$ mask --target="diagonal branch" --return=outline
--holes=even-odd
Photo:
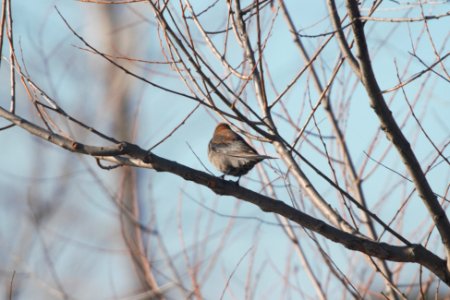
[[[362,252],[368,255],[383,259],[400,262],[414,262],[423,265],[435,274],[448,285],[450,284],[450,274],[446,268],[446,261],[442,259],[419,244],[412,244],[405,246],[396,246],[371,240],[359,234],[346,232],[336,228],[322,221],[300,211],[279,200],[263,195],[240,186],[231,181],[224,180],[201,171],[196,170],[173,161],[160,157],[143,149],[136,145],[124,142],[109,148],[91,146],[78,143],[72,140],[49,132],[49,131],[11,113],[0,107],[0,116],[8,120],[32,134],[70,151],[88,155],[121,164],[136,167],[152,169],[158,172],[169,172],[185,179],[207,187],[216,194],[232,196],[255,205],[265,212],[271,212],[282,216],[337,243],[351,250]]]
[[[411,176],[419,194],[430,214],[438,230],[447,253],[447,271],[450,270],[450,230],[450,223],[445,213],[431,187],[408,141],[401,131],[385,101],[375,76],[371,63],[368,48],[359,10],[357,1],[353,0],[347,0],[346,3],[348,13],[352,21],[352,26],[361,73],[361,80],[368,94],[371,107],[373,108],[379,119],[383,131],[398,151],[403,162]]]

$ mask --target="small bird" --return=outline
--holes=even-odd
[[[220,177],[222,178],[226,175],[230,175],[239,177],[236,183],[238,183],[241,176],[246,174],[258,163],[265,159],[275,159],[274,157],[263,155],[259,155],[256,150],[252,147],[239,135],[232,130],[228,124],[221,123],[216,126],[213,136],[208,145],[208,158],[213,165],[224,174]]]

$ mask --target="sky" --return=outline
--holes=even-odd
[[[2,278],[1,292],[6,293],[12,270],[16,270],[17,299],[27,299],[33,295],[38,299],[61,299],[58,284],[76,299],[108,299],[129,296],[138,288],[125,246],[121,240],[117,206],[113,199],[120,191],[120,170],[107,171],[98,168],[94,159],[64,151],[15,127],[1,132],[0,188],[5,194],[0,201],[0,241],[5,247],[0,249]],[[153,16],[146,5],[137,4],[116,8],[111,32],[101,25],[103,6],[75,1],[13,0],[14,34],[17,52],[31,78],[69,113],[106,134],[135,143],[145,149],[150,148],[169,133],[197,104],[125,76],[119,78],[128,83],[127,97],[131,100],[123,113],[129,115],[133,124],[119,124],[115,116],[112,89],[121,85],[101,72],[111,67],[105,60],[83,49],[84,44],[73,35],[56,12],[56,6],[72,27],[98,49],[107,49],[109,40],[101,37],[120,35],[122,43],[113,44],[114,52],[148,60],[163,60]],[[273,215],[264,213],[254,206],[232,198],[215,195],[207,189],[187,182],[171,174],[137,169],[137,191],[141,213],[140,222],[151,224],[163,238],[183,279],[187,281],[186,261],[201,261],[203,267],[209,263],[214,252],[222,247],[215,269],[205,281],[205,299],[218,299],[232,273],[233,280],[224,299],[243,298],[247,273],[252,265],[262,273],[255,297],[290,297],[279,284],[285,270],[291,268],[294,280],[302,287],[310,285],[298,259],[292,258],[293,250]],[[386,22],[367,27],[374,70],[382,90],[390,88],[398,83],[395,66],[402,71],[406,68],[405,79],[425,68],[417,59],[410,59],[413,52],[427,64],[434,62],[435,56],[421,22],[407,24]],[[356,84],[347,64],[330,92],[338,110],[347,104],[350,110],[340,118],[358,167],[365,159],[365,153],[379,125],[361,85]],[[154,153],[197,169],[219,174],[207,161],[206,148],[218,118],[201,107],[164,143],[154,149]],[[425,75],[404,90],[410,101],[420,94],[417,107],[426,132],[440,144],[449,140],[450,125],[448,118],[450,107],[448,82],[437,77],[427,81]],[[277,18],[265,52],[274,87],[268,89],[269,98],[274,98],[304,63],[290,43],[292,39],[281,16]],[[394,188],[401,178],[385,168],[379,168],[364,186],[371,206],[387,221],[394,216],[402,200],[413,188],[411,184]],[[287,1],[295,16],[296,25],[303,34],[312,35],[331,30],[324,1]],[[168,66],[145,64],[132,64],[133,71],[157,83],[185,92],[186,88]],[[302,110],[299,102],[315,101],[318,95],[305,75],[286,95],[286,106],[291,111]],[[429,162],[433,148],[423,134],[416,134],[417,128],[413,119],[408,119],[403,129],[420,161]],[[428,215],[416,194],[402,217],[402,230],[408,236],[413,236],[418,224]],[[363,256],[351,257],[342,247],[329,243],[333,259],[344,274],[355,269],[364,274]],[[406,2],[385,1],[375,18],[419,17],[417,5],[409,12]],[[429,22],[429,29],[437,48],[448,54],[449,18]],[[440,164],[427,174],[435,192],[444,194],[449,182],[448,166]],[[384,94],[394,114],[401,120],[409,113],[403,95],[399,92]],[[320,69],[323,74],[328,74],[336,62],[338,50],[335,40],[321,54]],[[305,171],[334,207],[341,205],[336,193],[306,166]],[[2,107],[9,105],[9,65],[3,58],[0,70]],[[17,114],[36,121],[37,117],[23,89],[19,88]],[[61,126],[88,143],[97,144],[103,142],[52,114]],[[145,237],[150,256],[158,269],[164,270],[168,264],[161,252],[151,253],[157,243],[152,235]],[[302,140],[302,153],[319,167],[327,171],[327,161]],[[223,27],[220,10],[216,9],[202,18],[210,31]],[[390,151],[382,163],[402,174],[406,173],[396,151]],[[257,171],[253,171],[240,182],[252,190],[261,190]],[[446,13],[450,8],[448,1],[425,6],[425,12],[431,14]],[[301,228],[297,230],[309,257],[315,258],[314,244]],[[302,190],[293,185],[292,190],[305,204],[305,211],[319,217],[309,205]],[[280,131],[290,140],[296,133],[284,122],[278,119]],[[290,196],[281,182],[275,186],[280,199],[288,203]],[[319,111],[317,115],[322,132],[331,132],[324,113]],[[254,143],[257,150],[274,156],[276,150],[269,145]],[[287,169],[278,160],[269,174],[273,178]],[[312,267],[325,282],[327,277],[325,269],[317,261]],[[237,47],[230,46],[230,60],[236,62],[242,57]],[[382,135],[381,145],[373,153],[378,159],[389,143]],[[319,40],[305,38],[304,42],[311,54]],[[118,127],[132,127],[132,134],[122,137]],[[193,5],[197,12],[205,8],[205,2],[194,0]],[[339,284],[331,282],[328,293],[341,292]],[[256,107],[254,96],[249,90],[245,95],[252,106]],[[32,222],[38,212],[44,217],[41,226]],[[200,42],[200,49],[212,60],[205,44]],[[199,237],[208,237],[208,243],[198,243]],[[309,112],[302,112],[298,120],[305,120]],[[234,225],[228,236],[223,235],[230,224]],[[271,20],[267,18],[262,21],[269,29]],[[135,41],[126,42],[132,31]],[[412,45],[421,36],[417,49]],[[410,265],[404,270],[417,270]],[[372,288],[380,289],[379,281]],[[3,57],[8,52],[4,44]],[[0,126],[8,124],[0,119]],[[52,263],[56,269],[47,268]]]

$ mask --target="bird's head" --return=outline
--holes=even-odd
[[[215,131],[215,133],[225,132],[232,129],[230,127],[228,124],[224,123],[220,123],[216,126]]]
[[[228,124],[224,123],[220,123],[216,126],[213,137],[216,140],[221,140],[223,139],[228,140],[232,140],[236,139],[236,133],[233,131],[232,130]]]

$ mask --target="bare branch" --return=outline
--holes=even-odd
[[[393,143],[410,174],[417,188],[418,192],[434,221],[439,232],[447,253],[447,257],[450,258],[450,224],[445,212],[440,205],[426,178],[414,153],[408,141],[401,131],[387,106],[377,82],[371,65],[369,53],[364,32],[363,25],[359,19],[360,15],[357,2],[353,0],[346,0],[349,17],[354,21],[352,27],[358,54],[359,63],[361,67],[361,79],[367,91],[371,105],[378,117],[382,128],[389,140]],[[448,263],[447,270],[450,270],[450,259],[448,259]]]

